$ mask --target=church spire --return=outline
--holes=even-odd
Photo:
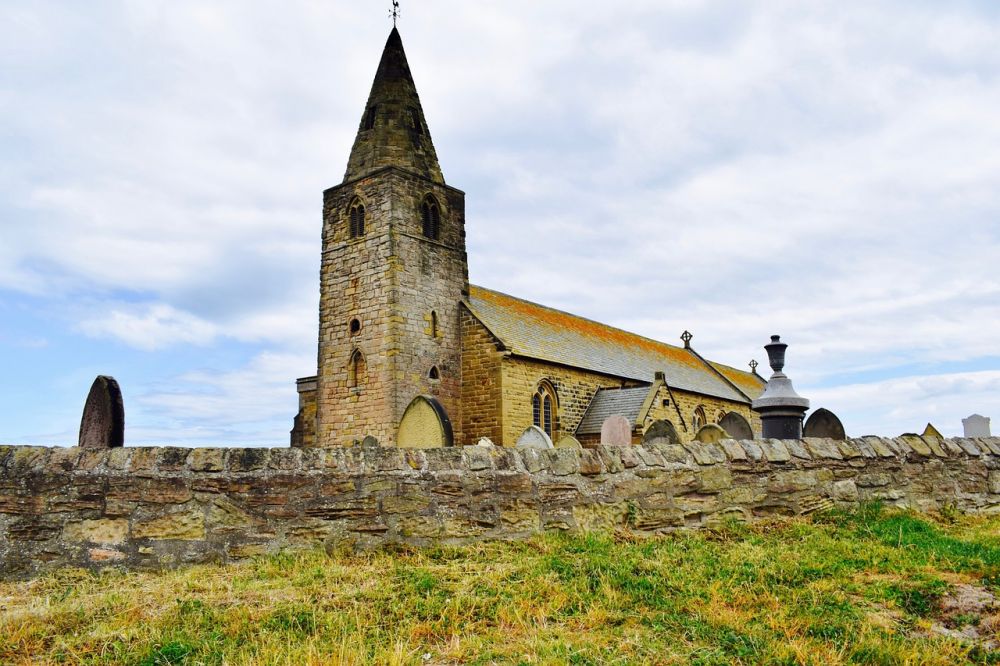
[[[344,182],[358,179],[382,168],[392,166],[416,173],[435,182],[444,184],[444,180],[419,99],[409,68],[399,32],[394,26],[386,43],[348,163]]]

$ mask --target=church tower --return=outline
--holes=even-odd
[[[445,184],[398,30],[394,28],[387,40],[342,182],[324,192],[315,447],[345,446],[372,435],[384,445],[395,445],[397,428],[408,405],[419,396],[432,396],[446,412],[460,441],[461,346],[459,322],[460,302],[469,295],[464,223],[464,193]]]

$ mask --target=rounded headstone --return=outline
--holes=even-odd
[[[496,445],[488,438],[483,437],[477,442],[477,446],[486,447],[492,447]]]
[[[574,437],[570,435],[564,435],[554,444],[555,448],[567,448],[580,450],[583,448],[580,442]]]
[[[754,439],[753,431],[748,421],[741,415],[735,412],[728,412],[719,422],[719,426],[725,430],[729,439],[740,440],[750,440]]]
[[[518,439],[516,443],[516,448],[527,449],[537,449],[541,450],[554,448],[553,444],[549,436],[537,426],[532,425],[527,428]]]
[[[365,449],[374,448],[379,448],[380,444],[377,438],[368,434],[361,442],[361,447]]]
[[[643,436],[642,441],[643,445],[656,443],[663,444],[681,444],[680,439],[675,428],[671,422],[666,420],[656,420],[648,427]]]
[[[730,439],[730,437],[724,429],[715,424],[707,424],[699,429],[695,435],[695,440],[704,443],[715,443],[724,439]]]
[[[804,424],[803,435],[806,437],[827,438],[837,440],[846,440],[846,434],[843,426],[839,418],[832,412],[824,408],[820,408],[813,412]]]
[[[403,414],[398,430],[396,443],[398,447],[407,448],[434,448],[449,447],[453,445],[453,433],[451,423],[443,407],[435,398],[428,396],[419,396],[412,401]]]
[[[124,412],[122,395],[117,381],[111,376],[97,376],[88,395],[81,420],[78,445],[83,448],[100,449],[122,447],[124,443]]]
[[[601,445],[610,446],[630,446],[632,443],[632,425],[628,418],[621,415],[612,415],[605,419],[601,428]]]

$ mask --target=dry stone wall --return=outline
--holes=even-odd
[[[372,547],[394,542],[418,545],[528,536],[543,530],[578,530],[625,527],[648,533],[710,526],[726,519],[751,520],[774,515],[791,516],[871,500],[926,511],[949,505],[968,512],[1000,511],[1000,438],[948,440],[868,437],[854,440],[752,441],[537,451],[481,446],[423,450],[370,447],[323,449],[219,449],[125,448],[98,450],[74,448],[0,447],[0,577],[16,578],[63,566],[153,568],[208,561],[228,561],[290,548],[355,546]]]

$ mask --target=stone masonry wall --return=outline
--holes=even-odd
[[[217,449],[125,448],[101,450],[0,446],[0,576],[12,579],[63,566],[153,568],[208,561],[224,562],[288,548],[335,547],[343,543],[365,548],[395,542],[419,545],[529,536],[540,531],[627,527],[645,533],[710,526],[724,520],[796,515],[873,500],[924,511],[949,505],[968,512],[1000,511],[1000,438],[947,440],[869,437],[841,442],[818,439],[791,441],[766,440],[661,446],[540,451],[478,446],[425,450],[389,448],[279,449]]]

